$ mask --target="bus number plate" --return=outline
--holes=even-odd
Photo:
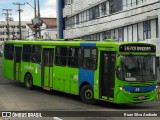
[[[140,96],[138,97],[140,100],[144,100],[145,98],[145,96]]]

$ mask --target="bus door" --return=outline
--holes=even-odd
[[[15,47],[14,61],[14,80],[20,81],[21,79],[20,75],[21,77],[21,59],[22,47],[17,47],[19,46]]]
[[[111,99],[114,98],[114,92],[115,76],[115,68],[116,56],[115,52],[110,52],[112,51],[108,52],[107,51],[105,52],[101,52],[100,67],[100,96],[103,100],[103,98],[106,99],[110,100],[111,97]]]
[[[42,62],[42,85],[44,88],[45,89],[50,90],[50,87],[54,86],[53,85],[52,81],[53,83],[53,63],[54,59],[53,61],[54,55],[54,49],[49,48],[45,48],[43,49]]]

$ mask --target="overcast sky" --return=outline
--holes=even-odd
[[[18,7],[17,5],[13,5],[13,2],[18,3],[16,2],[22,3],[22,4],[27,2],[31,4],[34,7],[34,0],[0,0],[0,21],[4,21],[6,16],[1,14],[5,12],[6,11],[2,11],[2,9],[12,9],[12,14],[13,15],[9,16],[14,18],[14,21],[18,21],[19,20],[18,15],[19,17],[18,12]],[[41,15],[43,17],[56,17],[56,0],[38,0],[40,1]],[[25,6],[21,6],[21,9],[23,9],[23,12],[21,14],[22,18],[21,16],[22,21],[31,21],[32,18],[34,18],[34,8],[32,8],[32,7],[27,4],[23,5]]]

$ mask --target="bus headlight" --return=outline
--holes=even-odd
[[[156,89],[160,88],[158,87],[160,86],[156,85]]]
[[[123,90],[123,87],[119,87],[120,90]]]

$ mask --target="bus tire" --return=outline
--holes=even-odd
[[[96,100],[94,98],[94,94],[91,86],[87,84],[88,85],[84,85],[80,91],[80,96],[82,101],[87,104],[95,104],[96,102]]]
[[[30,90],[33,89],[33,79],[31,74],[26,74],[25,77],[25,87]]]

